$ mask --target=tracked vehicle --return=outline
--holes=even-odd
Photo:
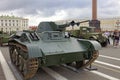
[[[8,43],[9,37],[11,35],[3,33],[1,34],[0,35],[0,46],[3,46],[5,44],[3,43]]]
[[[9,45],[9,51],[12,64],[13,63],[23,76],[25,80],[27,80],[33,77],[36,73],[39,67],[40,68],[45,66],[49,66],[65,64],[68,65],[73,66],[73,65],[70,65],[74,63],[74,66],[76,69],[83,68],[91,64],[98,56],[98,50],[101,49],[101,45],[96,41],[81,39],[74,38],[69,36],[66,36],[64,31],[68,24],[65,24],[59,25],[54,22],[42,22],[38,25],[38,29],[35,31],[25,31],[19,32],[13,35],[10,39],[8,43]]]

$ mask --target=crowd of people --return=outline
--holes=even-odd
[[[110,44],[110,37],[113,41],[113,47],[119,47],[120,34],[120,32],[118,30],[114,30],[114,32],[105,31],[105,33],[104,33],[108,39],[108,44]]]

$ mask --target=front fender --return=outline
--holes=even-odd
[[[27,45],[28,52],[28,56],[29,58],[42,57],[42,52],[40,48],[38,46],[34,45]]]
[[[82,44],[84,44],[82,45],[88,49],[91,48],[91,50],[100,50],[101,48],[101,47],[100,43],[94,40],[90,40],[82,39],[78,39],[78,41]]]

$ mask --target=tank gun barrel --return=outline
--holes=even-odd
[[[70,22],[65,24],[59,25],[59,28],[63,28],[68,27],[71,25],[72,26],[77,25],[78,27],[81,23],[90,22],[90,20],[80,21],[81,22],[76,22],[73,20]]]

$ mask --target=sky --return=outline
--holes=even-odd
[[[29,25],[32,26],[36,26],[42,21],[54,21],[63,20],[80,19],[84,19],[86,18],[91,19],[92,17],[92,0],[1,0],[0,3],[0,15],[8,15],[10,16],[15,15],[13,16],[28,18],[29,20]],[[120,0],[97,0],[97,6],[98,18],[105,18],[120,17]]]

